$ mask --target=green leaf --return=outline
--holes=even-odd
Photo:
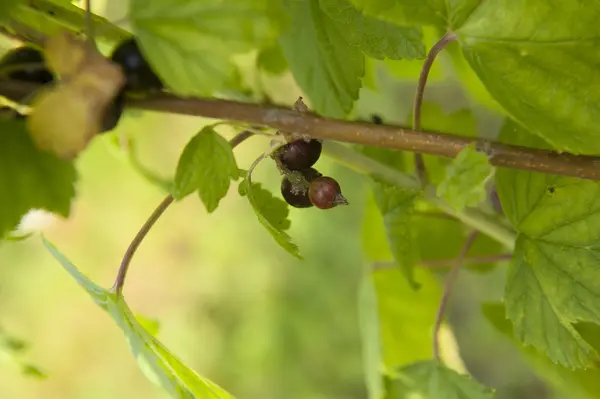
[[[404,24],[440,25],[444,27],[445,23],[446,5],[446,0],[350,0],[357,8],[367,14],[378,18],[396,23]]]
[[[260,51],[257,57],[257,67],[261,69],[274,75],[279,75],[283,73],[288,69],[288,65],[286,60],[284,56],[280,45],[276,44],[263,49]]]
[[[72,163],[59,159],[51,154],[39,151],[34,145],[26,129],[24,121],[14,121],[0,120],[0,186],[0,239],[18,225],[21,219],[30,209],[43,209],[65,217],[69,216],[72,199],[75,195],[74,183],[76,179],[76,172]]]
[[[333,20],[338,24],[339,29],[345,32],[345,38],[349,44],[359,47],[366,55],[378,59],[416,59],[425,57],[425,48],[423,44],[423,31],[418,27],[400,26],[365,16],[360,12],[347,0],[320,0],[321,9]]]
[[[496,175],[498,194],[505,214],[519,232],[513,259],[508,272],[505,294],[507,313],[514,325],[516,336],[527,345],[531,345],[549,356],[553,361],[568,367],[585,367],[598,359],[598,354],[574,327],[574,323],[585,322],[600,324],[600,278],[597,272],[597,260],[600,255],[600,183],[596,182],[526,171],[520,171],[498,168]],[[500,137],[518,144],[532,142],[532,137],[515,123],[507,121]]]
[[[414,266],[417,261],[418,255],[416,244],[416,235],[411,224],[411,217],[416,201],[420,195],[420,191],[409,190],[402,188],[388,185],[375,181],[373,189],[376,202],[379,209],[383,217],[383,222],[385,227],[387,239],[395,260],[413,289],[420,288],[414,278]]]
[[[47,374],[43,372],[40,368],[24,361],[23,356],[24,352],[28,349],[28,343],[7,333],[4,329],[0,327],[0,362],[8,364],[19,370],[24,375],[40,379],[44,379],[47,378]]]
[[[208,212],[213,212],[217,208],[220,201],[227,193],[230,185],[230,181],[239,178],[239,169],[232,151],[231,145],[210,126],[206,126],[190,140],[181,154],[177,167],[173,192],[174,199],[179,200],[196,191],[197,191]]]
[[[570,370],[554,363],[547,357],[541,354],[531,347],[526,347],[516,340],[513,331],[513,327],[507,319],[505,313],[505,307],[500,303],[484,303],[482,306],[482,311],[485,317],[493,326],[498,331],[513,342],[524,356],[526,361],[531,365],[539,376],[543,377],[545,381],[560,390],[571,399],[582,399],[595,398],[600,390],[600,370],[596,367],[585,369]]]
[[[260,183],[252,183],[250,187],[249,180],[245,179],[239,184],[239,191],[241,195],[247,197],[258,219],[280,246],[292,255],[299,259],[302,259],[298,247],[291,241],[291,237],[284,231],[290,228],[291,223],[288,217],[289,209],[286,203],[282,200],[273,196],[271,192],[261,187]]]
[[[467,60],[492,95],[508,112],[511,116],[532,132],[542,137],[558,149],[578,153],[595,154],[600,152],[600,133],[597,129],[597,113],[596,104],[600,102],[600,55],[597,50],[600,43],[600,3],[594,0],[583,0],[575,2],[566,2],[559,0],[532,0],[515,5],[509,0],[491,0],[483,2],[471,15],[466,23],[457,32]],[[527,22],[521,22],[526,14]]]
[[[436,399],[440,398],[449,399],[493,399],[495,395],[492,390],[483,386],[468,376],[459,374],[452,370],[445,367],[435,360],[432,360],[413,364],[398,370],[398,375],[387,380],[388,391],[385,399],[408,399],[416,397],[424,399]]]
[[[122,296],[118,297],[115,293],[101,288],[86,277],[62,254],[49,242],[43,238],[44,244],[51,254],[65,269],[88,293],[97,305],[106,311],[123,331],[134,356],[148,379],[165,389],[173,398],[192,399],[234,399],[231,395],[215,384],[202,377],[186,366],[172,354],[141,325],[135,317]]]
[[[481,202],[486,198],[486,192],[485,183],[491,176],[493,172],[493,168],[489,162],[487,154],[477,151],[473,143],[460,151],[457,156],[448,167],[446,176],[444,180],[437,188],[437,195],[446,200],[456,211],[460,211],[467,207],[475,206]]]
[[[234,75],[234,68],[231,59],[233,55],[263,47],[275,41],[277,33],[269,17],[268,0],[230,0],[226,2],[219,0],[207,0],[199,2],[194,0],[131,0],[129,15],[143,54],[156,72],[173,91],[180,95],[206,95],[225,87]]]
[[[285,9],[290,19],[290,25],[281,37],[280,42],[283,52],[298,85],[307,96],[316,112],[329,117],[343,117],[350,112],[358,95],[365,69],[365,61],[364,56],[358,48],[349,44],[345,38],[348,32],[339,28],[340,26],[322,11],[317,0],[296,1],[292,0],[284,0]]]
[[[3,0],[0,4],[0,21],[2,21],[10,16],[11,12],[14,8],[17,5],[22,1],[20,0]]]

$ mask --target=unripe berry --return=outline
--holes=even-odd
[[[318,140],[314,139],[307,141],[300,139],[295,141],[288,143],[280,148],[277,154],[279,161],[288,169],[297,171],[307,169],[314,165],[318,160],[322,151],[322,142]]]
[[[315,178],[310,184],[308,191],[308,196],[311,203],[316,207],[320,209],[329,209],[341,205],[347,205],[348,203],[346,199],[342,195],[340,186],[336,180],[330,177],[324,176]]]

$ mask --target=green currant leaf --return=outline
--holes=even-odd
[[[505,295],[508,316],[514,325],[516,335],[524,344],[533,346],[550,357],[553,361],[568,367],[586,367],[599,358],[594,348],[581,335],[573,325],[579,322],[600,323],[600,306],[597,299],[600,295],[600,278],[597,272],[597,260],[600,255],[600,183],[596,182],[526,171],[519,171],[499,168],[496,173],[498,194],[505,214],[519,232],[513,259],[508,272]],[[502,129],[501,139],[521,145],[525,145],[537,139],[509,120]]]
[[[527,129],[543,138],[555,148],[576,153],[596,154],[600,152],[600,132],[597,128],[597,113],[596,104],[600,102],[600,55],[597,50],[600,40],[600,3],[594,0],[583,0],[576,2],[566,2],[559,0],[533,0],[519,3],[513,7],[510,0],[491,0],[483,2],[471,15],[468,20],[457,32],[466,58],[490,93],[508,112],[512,118],[524,125]],[[521,22],[525,14],[527,21]]]
[[[387,240],[395,260],[413,289],[415,289],[419,287],[414,278],[414,267],[418,258],[418,252],[416,248],[416,235],[411,224],[411,216],[414,209],[415,203],[421,192],[414,190],[409,190],[402,188],[388,185],[375,181],[373,190],[376,203],[383,217],[383,222],[386,232]]]
[[[296,1],[292,0],[284,0],[285,11],[290,19],[290,25],[280,39],[283,52],[297,83],[310,100],[313,107],[318,113],[331,117],[343,117],[350,112],[358,95],[365,69],[365,61],[364,56],[358,48],[349,44],[346,39],[347,30],[340,30],[340,26],[322,11],[317,0]]]
[[[442,182],[437,189],[437,195],[446,200],[455,210],[460,211],[466,207],[476,206],[486,198],[486,193],[485,182],[490,178],[493,173],[493,166],[489,163],[487,154],[477,151],[473,143],[460,151],[457,156],[448,167],[445,179]]]
[[[524,355],[525,360],[529,363],[539,376],[543,377],[545,381],[572,398],[594,398],[600,390],[600,369],[594,367],[586,369],[578,369],[574,370],[568,369],[554,363],[547,357],[541,354],[531,347],[524,346],[515,338],[514,334],[513,327],[505,315],[505,307],[500,303],[484,303],[482,306],[482,311],[485,317],[492,325],[495,329],[515,344]]]
[[[10,16],[11,12],[21,1],[22,0],[3,0],[0,4],[0,21],[4,20]]]
[[[85,10],[69,1],[65,0],[29,0],[25,2],[20,2],[19,6],[13,9],[11,14],[11,18],[48,36],[58,34],[67,30],[75,32],[80,32],[84,30],[86,14]],[[122,40],[132,35],[125,30],[113,24],[105,18],[95,15],[92,16],[95,28],[95,34],[97,39],[104,39],[114,43]],[[5,0],[2,0],[0,3],[4,4]]]
[[[250,187],[249,180],[245,179],[239,184],[239,193],[243,196],[247,197],[258,219],[280,246],[292,255],[299,259],[302,259],[298,247],[291,241],[291,237],[284,231],[290,228],[291,223],[288,217],[289,209],[286,203],[282,200],[273,196],[271,192],[261,187],[260,183],[252,183]]]
[[[435,360],[411,364],[396,371],[398,375],[394,379],[388,378],[387,381],[388,392],[384,399],[407,399],[415,397],[426,399],[435,399],[439,398],[454,399],[491,399],[495,397],[494,392],[490,389],[483,386],[468,376],[459,374],[452,370],[445,367]]]
[[[97,305],[107,312],[124,333],[132,351],[141,369],[149,380],[160,386],[174,398],[189,399],[234,399],[231,395],[215,384],[197,374],[196,372],[186,366],[176,357],[172,354],[138,322],[122,296],[118,297],[114,292],[106,290],[97,285],[80,272],[76,266],[72,263],[49,242],[43,238],[44,244],[51,254],[65,269],[88,293]]]
[[[193,137],[183,150],[177,166],[175,181],[172,194],[175,199],[179,200],[196,191],[209,213],[216,210],[221,199],[227,194],[231,180],[239,179],[239,169],[232,151],[231,145],[210,126],[206,126],[197,134]]]
[[[347,0],[319,0],[320,8],[334,21],[338,24],[340,30],[345,32],[345,38],[349,44],[360,48],[366,55],[378,59],[416,59],[425,57],[425,48],[423,44],[423,34],[421,29],[417,27],[400,26],[365,16],[360,12]]]
[[[193,0],[133,0],[130,3],[130,19],[140,44],[141,51],[156,72],[173,91],[180,95],[207,95],[225,87],[234,75],[234,67],[231,59],[233,55],[263,47],[275,41],[277,33],[269,14],[268,6],[269,2],[265,0],[206,0],[200,2]]]
[[[357,8],[367,14],[381,19],[398,23],[413,24],[442,25],[445,23],[444,19],[446,7],[444,0],[350,0]]]
[[[286,60],[284,56],[280,45],[276,44],[263,49],[260,51],[257,57],[257,66],[261,69],[274,75],[279,75],[283,73],[288,69],[288,65]]]
[[[74,184],[77,176],[75,169],[72,163],[60,159],[51,154],[39,151],[34,145],[27,131],[23,120],[0,120],[0,170],[3,174],[0,178],[0,239],[17,227],[22,217],[31,209],[43,209],[68,218],[71,207],[71,201],[75,194]]]

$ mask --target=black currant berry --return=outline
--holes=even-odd
[[[281,185],[281,193],[285,201],[290,205],[297,208],[308,208],[313,206],[308,196],[308,190],[297,187],[287,178],[289,177],[283,177]]]
[[[12,50],[5,54],[0,61],[0,74],[7,77],[12,80],[16,80],[33,83],[46,84],[53,81],[53,74],[46,68],[44,57],[42,52],[32,47],[24,46]]]
[[[340,186],[336,180],[330,177],[322,176],[315,179],[310,183],[308,191],[308,196],[311,203],[316,207],[320,209],[329,209],[341,205],[347,205],[348,203],[346,199],[342,195]]]
[[[112,130],[117,126],[123,112],[125,104],[125,91],[121,89],[121,91],[108,107],[105,113],[102,124],[102,128],[101,133],[108,132]]]
[[[281,163],[290,170],[302,170],[307,169],[314,165],[318,160],[322,151],[322,142],[318,140],[312,139],[306,142],[303,138],[289,143],[281,147],[278,153],[278,157]]]
[[[160,90],[164,87],[159,77],[155,74],[150,65],[145,59],[134,37],[122,42],[116,47],[111,56],[111,60],[121,66],[126,78],[125,90],[138,91]]]
[[[374,113],[371,117],[372,123],[375,124],[383,124],[383,120],[382,119],[379,115],[375,114]]]

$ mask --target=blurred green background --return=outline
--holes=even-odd
[[[364,178],[323,157],[316,166],[321,172],[336,177],[351,205],[328,211],[291,209],[291,235],[307,260],[296,261],[277,246],[257,220],[245,198],[240,198],[234,185],[216,212],[208,217],[198,198],[193,195],[169,209],[147,238],[134,258],[124,294],[133,310],[160,322],[159,339],[186,363],[240,398],[285,399],[366,398],[357,300],[364,264],[362,229],[369,188]],[[0,328],[32,344],[25,357],[50,374],[44,381],[26,377],[15,368],[0,363],[0,399],[51,398],[72,399],[121,398],[165,399],[166,395],[143,377],[121,332],[46,251],[37,236],[21,243],[0,243]],[[166,178],[172,177],[182,147],[209,120],[129,111],[114,134],[96,140],[78,161],[80,177],[78,195],[70,220],[37,217],[31,221],[95,282],[110,287],[127,244],[165,194],[138,174],[112,144],[115,135],[135,138],[142,163]],[[456,287],[449,315],[463,361],[469,371],[484,383],[496,387],[501,398],[556,398],[560,397],[537,378],[521,360],[515,349],[482,318],[480,301],[501,299],[505,267],[501,267],[487,274],[463,272]],[[435,66],[425,100],[439,105],[442,115],[472,108],[477,130],[494,134],[501,121],[497,108],[452,48]],[[387,62],[369,65],[367,84],[356,107],[355,118],[367,118],[376,111],[389,123],[406,123],[420,63]],[[265,87],[276,103],[291,104],[300,93],[288,75],[277,79],[265,79]],[[247,168],[269,142],[256,136],[235,150],[240,167]],[[114,21],[125,16],[126,2],[94,0],[94,10]],[[279,176],[272,164],[265,161],[257,170],[254,178],[279,195]],[[429,345],[430,331],[414,330],[414,335],[422,334],[424,345]],[[224,129],[222,133],[231,138],[233,131]],[[386,64],[388,73],[376,67]]]

